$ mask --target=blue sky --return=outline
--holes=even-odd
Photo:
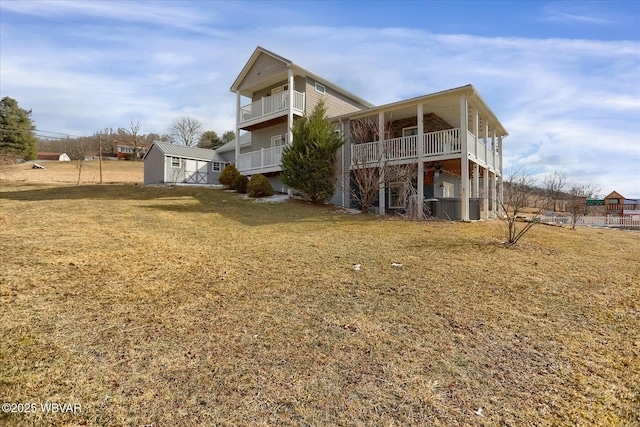
[[[558,171],[566,173],[572,182],[596,184],[604,195],[615,189],[627,197],[640,197],[640,1],[537,1],[529,2],[507,1],[304,2],[132,1],[24,1],[0,0],[0,95],[15,98],[23,108],[31,109],[37,129],[84,136],[106,127],[126,127],[131,119],[139,120],[145,131],[166,134],[174,121],[185,115],[200,120],[206,130],[224,131],[234,129],[235,96],[228,90],[257,44],[275,52],[377,105],[469,84],[473,84],[510,133],[504,142],[505,167],[523,166],[542,180],[543,174]]]

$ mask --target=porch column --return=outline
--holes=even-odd
[[[461,207],[461,219],[464,221],[469,221],[469,186],[470,182],[469,177],[469,167],[468,160],[469,156],[468,143],[468,102],[466,96],[462,95],[460,101],[461,149],[461,154],[460,158],[461,166],[461,185],[460,189]]]
[[[424,137],[424,120],[423,105],[419,104],[417,107],[417,129],[418,127],[417,144],[418,167],[417,176],[417,211],[418,219],[423,219],[424,189],[424,164],[422,158],[424,151],[424,143],[423,145]]]
[[[486,166],[483,170],[483,180],[482,178],[483,185],[483,218],[488,221],[489,215],[489,170]]]
[[[473,129],[472,127],[472,132],[474,136],[474,142],[473,153],[477,159],[478,155],[478,151],[479,131],[479,118],[478,111],[475,107],[472,110],[472,123]]]
[[[491,147],[493,159],[492,167],[495,169],[497,163],[496,162],[496,134],[495,129],[492,133],[491,140]]]
[[[488,150],[489,142],[489,127],[488,122],[485,123],[484,136],[484,157],[485,165],[489,164]]]
[[[504,216],[503,205],[503,199],[504,195],[503,194],[504,192],[502,175],[497,176],[498,184],[498,199],[500,202],[498,208],[500,217]]]
[[[235,164],[237,168],[239,166],[240,144],[239,140],[240,138],[240,130],[239,126],[240,118],[241,96],[239,92],[236,92],[236,120],[235,133],[236,137],[235,139],[236,143],[235,148]]]
[[[474,162],[473,165],[473,188],[472,197],[477,198],[479,197],[479,164]]]
[[[499,175],[502,176],[502,171],[503,173],[502,166],[502,136],[499,136],[498,139],[498,154],[500,158],[500,167],[496,169],[499,171]]]
[[[288,111],[287,126],[288,138],[286,143],[291,144],[293,136],[292,134],[293,118],[293,104],[294,82],[294,76],[293,72],[290,68],[288,71]]]
[[[379,135],[378,135],[380,147],[380,156],[382,156],[382,159],[380,163],[379,192],[379,215],[383,215],[386,213],[385,206],[385,179],[386,179],[385,175],[384,170],[386,166],[386,157],[384,139],[384,113],[380,112],[378,116],[379,125]]]
[[[491,178],[491,192],[492,196],[491,200],[492,206],[492,213],[493,219],[497,219],[497,192],[496,179],[497,177],[495,172],[493,172]]]

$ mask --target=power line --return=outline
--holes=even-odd
[[[0,128],[2,131],[12,133],[23,133],[34,132],[47,133],[57,135],[61,135],[67,137],[79,138],[83,138],[83,136],[72,135],[70,134],[57,132],[38,129],[26,130],[21,130],[17,131],[9,128],[5,126],[1,127],[3,128]],[[38,136],[44,137],[48,137],[50,136],[44,135],[35,135]],[[66,138],[54,137],[56,136],[51,136],[51,138],[57,138],[64,139]]]

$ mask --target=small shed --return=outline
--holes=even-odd
[[[151,146],[143,158],[144,162],[144,184],[178,183],[197,184],[219,184],[218,180],[220,173],[228,163],[213,150],[191,147],[156,141]]]

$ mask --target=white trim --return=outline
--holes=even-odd
[[[411,127],[406,127],[402,129],[402,136],[404,137],[409,136],[413,136],[418,135],[418,126],[409,126]],[[410,135],[406,135],[405,132],[405,131],[414,129],[416,130],[416,133]]]
[[[403,189],[401,184],[390,183],[387,189],[388,196],[389,202],[389,206],[387,206],[391,209],[405,208],[407,206],[405,205],[397,205],[393,203],[392,191],[398,192],[397,193],[397,198],[400,199],[402,198],[402,191]]]
[[[271,148],[276,148],[274,147],[285,145],[285,137],[281,134],[277,135],[271,136]]]

